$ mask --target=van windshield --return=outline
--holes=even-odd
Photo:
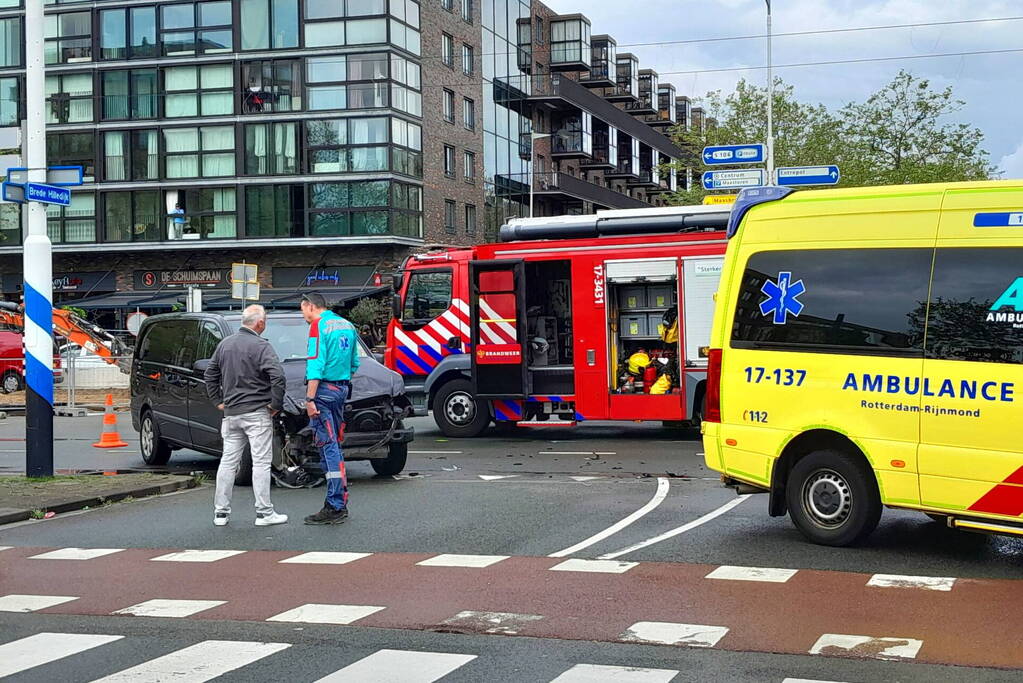
[[[262,336],[271,343],[281,361],[298,360],[305,360],[307,357],[309,325],[299,316],[285,317],[268,316],[266,329]],[[360,339],[358,347],[359,358],[365,358],[368,354]]]

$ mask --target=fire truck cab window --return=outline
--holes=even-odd
[[[526,280],[527,358],[531,376],[533,394],[571,394],[574,390],[574,377],[572,349],[571,263],[566,260],[531,262],[526,264]]]
[[[414,323],[426,323],[444,313],[450,306],[452,290],[452,272],[448,271],[420,272],[414,272],[410,277],[406,292],[402,316],[403,322]]]

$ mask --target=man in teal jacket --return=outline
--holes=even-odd
[[[327,482],[327,493],[323,510],[305,518],[305,523],[320,525],[343,523],[348,516],[348,491],[346,471],[341,446],[344,429],[344,406],[351,393],[351,380],[359,365],[357,331],[352,323],[329,310],[321,294],[311,293],[302,296],[301,307],[303,317],[310,324],[308,356],[306,370],[306,410],[315,433]]]

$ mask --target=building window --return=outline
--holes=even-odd
[[[101,72],[103,101],[102,106],[102,120],[148,119],[157,118],[157,69],[139,69],[137,70],[118,70]]]
[[[163,128],[166,174],[167,179],[206,177],[221,177],[235,175],[235,149],[234,128],[230,126],[211,126],[196,128]]]
[[[302,107],[300,84],[300,61],[296,59],[289,60],[265,60],[242,63],[242,80],[244,87],[242,94],[242,112],[249,113],[300,111]]]
[[[442,8],[447,11],[453,13],[454,9],[454,0],[441,0]]]
[[[452,36],[446,33],[442,33],[442,62],[449,67],[453,68],[454,64],[454,40]]]
[[[308,165],[310,173],[335,173],[381,171],[388,171],[388,119],[384,117],[312,120],[306,123],[306,145],[308,152]]]
[[[390,40],[391,44],[417,55],[421,52],[420,17],[420,6],[415,0],[390,0],[390,15],[395,18],[390,20]]]
[[[45,64],[85,62],[92,60],[92,16],[90,11],[49,15],[45,16]]]
[[[46,76],[45,82],[46,94],[48,104],[46,123],[60,123],[93,122],[93,77],[91,72],[85,73],[56,75]]]
[[[469,23],[473,23],[473,0],[461,0],[461,14],[463,20]]]
[[[544,19],[540,16],[535,16],[535,28],[534,33],[535,41],[539,44],[543,45],[545,41],[544,34]]]
[[[392,213],[392,231],[397,235],[412,237],[421,237],[422,212],[422,187],[401,183],[392,183],[392,206],[397,210]]]
[[[445,144],[443,150],[444,155],[443,160],[444,170],[445,176],[454,177],[456,170],[455,148]]]
[[[417,124],[397,118],[392,118],[392,142],[394,146],[392,150],[392,168],[394,172],[415,177],[422,177],[423,172],[422,159],[422,128]]]
[[[445,231],[449,233],[454,233],[456,229],[456,201],[445,199],[444,216],[444,223]]]
[[[160,9],[160,33],[159,38],[163,55],[168,56],[221,53],[233,51],[232,30],[232,3],[228,0],[216,0],[211,2],[162,5]]]
[[[309,110],[380,108],[388,106],[388,85],[385,81],[388,77],[388,59],[385,53],[358,54],[308,58],[306,68],[306,79],[308,86]],[[351,83],[351,81],[367,81],[362,83]]]
[[[55,243],[73,243],[96,242],[96,216],[95,195],[91,193],[73,192],[71,196],[71,204],[66,207],[50,204],[46,205],[47,222],[47,230],[50,240]]]
[[[453,91],[444,88],[443,93],[443,116],[446,121],[450,123],[454,123],[455,95]]]
[[[422,110],[421,79],[421,68],[419,64],[398,55],[392,55],[390,60],[391,68],[391,79],[403,85],[391,84],[391,106],[395,108],[415,116],[422,116]]]
[[[477,230],[476,219],[476,205],[466,204],[465,207],[465,230],[467,235],[475,235]]]
[[[471,183],[475,183],[475,153],[470,151],[464,151],[463,158],[463,176],[465,181]]]
[[[233,72],[231,64],[216,64],[214,65],[170,67],[164,69],[165,106],[165,116],[169,118],[178,117],[204,116],[232,114],[234,110],[233,85]]]
[[[463,97],[463,125],[468,130],[475,130],[475,101],[469,98]]]
[[[160,227],[163,225],[165,212],[160,206],[160,192],[155,190],[128,192],[108,192],[102,195],[102,203],[104,211],[105,242],[156,241],[162,239]]]
[[[386,14],[385,0],[306,0],[306,19],[338,18],[382,15]]]
[[[363,181],[344,183],[319,183],[310,186],[309,209],[309,235],[316,236],[380,235],[389,233],[389,181]]]
[[[0,78],[0,127],[18,125],[20,120],[19,109],[19,82],[17,78],[12,77],[10,78]]]
[[[0,68],[21,66],[22,44],[21,17],[0,19]]]
[[[248,50],[294,48],[299,46],[299,19],[298,0],[239,0],[241,50]]]
[[[388,35],[388,21],[384,18],[336,20],[319,20],[336,15],[344,9],[341,2],[321,2],[313,5],[311,10],[315,15],[310,16],[310,7],[307,5],[307,14],[304,26],[306,47],[383,44],[387,42]],[[384,14],[381,7],[380,14]]]
[[[167,191],[165,195],[167,237],[172,240],[185,239],[237,238],[236,189],[232,188],[192,188]]]
[[[298,167],[297,136],[298,123],[290,122],[288,123],[270,123],[250,124],[245,126],[245,174],[250,175],[277,175],[297,173]]]
[[[0,245],[5,246],[17,246],[22,243],[21,228],[21,209],[20,205],[12,203],[0,203]]]
[[[303,223],[303,212],[305,191],[302,185],[277,184],[279,185],[245,186],[245,235],[249,237],[299,237],[304,234]]]
[[[129,131],[112,131],[104,133],[104,178],[109,181],[159,180],[159,135],[156,129]]]
[[[157,56],[156,7],[136,7],[129,9],[102,10],[99,15],[100,41],[100,60],[116,60],[128,58],[143,58]]]
[[[66,165],[83,166],[83,178],[85,182],[92,182],[95,178],[95,163],[96,155],[94,135],[92,131],[80,133],[51,133],[46,137],[47,151],[47,158],[49,166]]]
[[[472,46],[467,44],[462,44],[462,59],[463,73],[466,75],[472,75],[474,71],[474,51]]]

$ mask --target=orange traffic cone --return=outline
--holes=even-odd
[[[93,444],[94,447],[101,448],[115,448],[126,447],[129,445],[121,439],[117,429],[117,419],[113,407],[113,399],[112,394],[107,394],[104,412],[102,433],[98,442]]]

